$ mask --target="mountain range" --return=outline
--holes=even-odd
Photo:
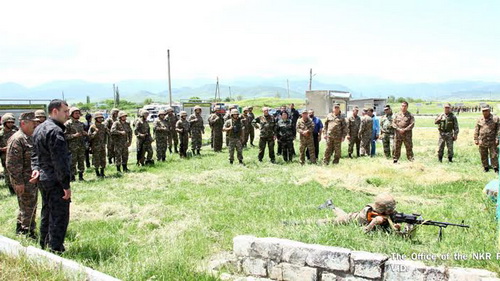
[[[346,76],[340,77],[325,78],[321,81],[314,79],[312,85],[312,90],[338,90],[351,92],[354,98],[379,97],[385,97],[389,96],[419,98],[427,100],[442,100],[451,99],[456,100],[479,99],[500,99],[500,83],[496,82],[474,81],[454,81],[435,83],[400,83],[369,77]],[[99,83],[80,80],[65,80],[63,81],[55,81],[32,87],[27,87],[12,82],[0,84],[0,99],[50,99],[63,97],[70,102],[85,102],[88,95],[92,103],[113,98],[113,83]],[[240,96],[245,99],[258,97],[305,98],[305,92],[309,86],[309,80],[290,80],[288,87],[286,78],[263,78],[253,77],[223,81],[220,85],[220,96],[223,100],[230,95],[234,98]],[[137,102],[141,102],[149,98],[155,101],[168,101],[168,84],[166,80],[125,80],[115,84],[119,87],[121,99]],[[187,99],[194,96],[204,99],[215,98],[215,82],[207,79],[184,79],[182,80],[173,80],[172,95],[174,100]]]

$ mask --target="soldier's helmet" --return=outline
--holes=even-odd
[[[118,108],[115,108],[111,109],[111,115],[116,114],[114,113],[119,113],[119,109]]]
[[[160,110],[158,113],[158,115],[166,115],[167,113],[167,111],[165,110]]]
[[[42,117],[46,117],[45,111],[43,110],[36,110],[35,113],[35,117],[37,118]]]
[[[173,112],[174,111],[172,107],[168,107],[166,110],[167,113]]]
[[[8,122],[15,122],[15,118],[13,114],[11,113],[5,113],[2,117],[1,122],[2,120],[2,124],[4,124]]]
[[[180,116],[187,116],[187,112],[185,111],[181,111],[180,114]]]
[[[118,116],[120,118],[124,116],[126,116],[127,118],[128,114],[124,111],[119,111]]]
[[[232,109],[231,111],[231,115],[236,115],[234,114],[239,115],[239,113],[237,109]]]
[[[76,107],[71,107],[69,113],[70,116],[72,116],[74,112],[78,111],[79,112],[81,113],[80,109]]]
[[[196,105],[193,109],[193,111],[196,111],[198,108],[201,112],[202,108],[201,107],[197,105],[197,107]]]
[[[392,195],[388,193],[382,193],[378,195],[377,195],[375,199],[374,206],[374,210],[378,213],[386,213],[394,211],[396,207],[396,202]]]
[[[100,118],[104,118],[104,117],[102,113],[103,112],[96,112],[94,115],[94,119]]]
[[[250,110],[253,110],[253,106],[251,106],[247,108]]]
[[[147,117],[149,115],[149,111],[145,110],[143,110],[140,112],[140,116],[145,117]]]
[[[248,107],[244,107],[243,110],[244,111],[249,111],[249,108]]]

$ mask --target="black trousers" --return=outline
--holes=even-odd
[[[71,200],[66,200],[62,198],[65,195],[62,187],[56,184],[43,182],[39,182],[39,189],[41,193],[42,201],[40,232],[40,244],[44,249],[47,245],[51,250],[63,252],[64,250],[64,241],[69,223],[70,205]]]
[[[319,134],[317,133],[313,133],[313,137],[315,152],[316,159],[320,159],[318,158],[319,154]],[[308,148],[306,151],[306,156],[308,160],[310,159],[309,150]]]
[[[266,138],[261,137],[259,140],[259,151],[258,158],[261,162],[264,156],[266,146],[266,144],[268,148],[269,158],[272,160],[270,161],[275,161],[274,146],[274,137],[270,137]]]
[[[281,144],[282,152],[282,154],[284,161],[289,162],[291,162],[293,158],[293,139],[291,140],[282,140],[278,143]]]

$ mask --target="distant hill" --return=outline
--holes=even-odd
[[[340,77],[322,78],[324,81],[313,80],[313,89],[324,89],[350,91],[355,98],[368,97],[385,97],[390,96],[420,98],[429,100],[458,99],[500,99],[500,83],[494,82],[470,81],[454,81],[439,83],[397,83],[370,77]],[[66,80],[49,82],[35,87],[28,88],[15,83],[6,83],[0,84],[0,98],[7,99],[19,98],[46,99],[61,98],[63,92],[66,99],[71,102],[85,101],[88,95],[93,102],[113,98],[113,88],[112,83],[97,83],[80,80]],[[229,97],[229,86],[233,98],[240,96],[244,98],[269,97],[279,96],[283,98],[288,97],[286,78],[261,79],[257,78],[244,78],[233,80],[222,80],[220,87],[221,98]],[[127,80],[117,83],[121,98],[136,102],[141,102],[148,98],[158,101],[166,101],[168,97],[168,85],[166,80]],[[215,82],[203,79],[184,80],[174,80],[172,92],[174,100],[186,99],[195,96],[205,99],[213,98],[215,93]],[[309,84],[309,80],[289,80],[290,98],[304,99]]]

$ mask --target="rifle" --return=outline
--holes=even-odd
[[[421,215],[413,213],[414,214],[395,213],[389,216],[393,223],[405,223],[411,225],[428,225],[440,227],[439,228],[438,240],[441,241],[443,234],[443,229],[449,226],[453,226],[465,228],[469,228],[471,226],[463,224],[465,223],[462,220],[462,224],[458,224],[445,222],[441,222],[423,219]],[[373,218],[377,216],[381,216],[381,215],[375,212],[368,212],[367,218],[369,223]],[[382,216],[387,217],[383,215]]]

